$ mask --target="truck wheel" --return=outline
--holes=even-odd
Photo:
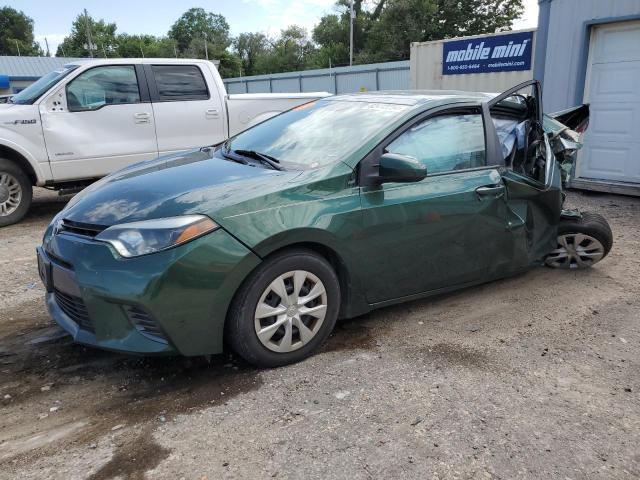
[[[248,278],[237,292],[228,315],[226,333],[233,350],[249,362],[259,367],[276,367],[300,361],[309,356],[324,342],[334,328],[338,314],[340,302],[340,290],[338,278],[331,266],[325,259],[309,250],[296,249],[279,253],[265,260]]]
[[[612,248],[613,236],[611,229],[605,218],[598,214],[586,212],[579,218],[564,218],[559,222],[557,248],[548,254],[545,261],[547,266],[555,268],[573,269],[590,267],[604,258]]]
[[[20,221],[26,214],[32,202],[32,186],[30,180],[23,170],[11,160],[0,158],[0,227],[6,226]]]

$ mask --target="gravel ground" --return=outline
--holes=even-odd
[[[24,222],[0,230],[0,478],[46,479],[166,478],[170,479],[275,478],[483,478],[638,479],[640,470],[640,199],[611,195],[570,193],[569,204],[607,216],[616,238],[611,254],[592,270],[566,272],[540,268],[512,278],[442,296],[391,307],[340,324],[321,353],[300,364],[273,370],[256,370],[231,357],[145,359],[98,351],[73,344],[47,317],[33,251],[52,216],[62,207],[66,199],[38,190],[33,211]]]

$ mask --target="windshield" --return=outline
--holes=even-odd
[[[77,67],[77,65],[67,65],[62,68],[48,73],[32,84],[11,98],[11,103],[18,104],[31,104],[50,88]]]
[[[365,140],[378,131],[409,108],[403,105],[357,101],[323,100],[302,105],[264,122],[240,134],[227,142],[224,147],[226,151],[248,151],[257,152],[275,159],[286,169],[303,170],[317,168],[343,159],[350,153],[362,145]]]

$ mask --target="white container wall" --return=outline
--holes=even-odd
[[[468,40],[491,37],[515,32],[510,31],[489,35],[481,35],[427,42],[415,42],[411,44],[410,68],[411,82],[411,89],[431,90],[435,89],[489,92],[501,92],[517,84],[533,78],[533,59],[531,70],[450,75],[443,75],[443,43],[450,41]],[[517,32],[533,32],[533,43],[531,52],[535,52],[535,29],[521,30]]]

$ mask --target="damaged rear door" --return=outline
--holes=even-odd
[[[529,81],[518,85],[485,103],[484,107],[488,112],[492,120],[488,133],[488,140],[498,143],[497,149],[503,157],[505,166],[501,174],[506,188],[505,202],[506,206],[506,225],[513,238],[510,255],[513,260],[512,269],[517,270],[536,263],[542,262],[546,254],[556,246],[557,226],[561,216],[563,200],[561,174],[554,155],[553,149],[544,130],[540,84],[536,81]]]

